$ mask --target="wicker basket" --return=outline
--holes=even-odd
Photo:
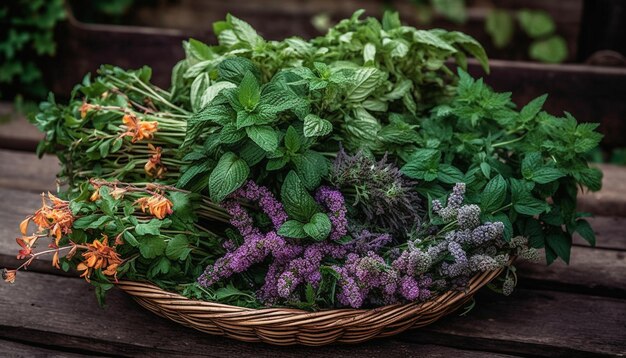
[[[310,312],[296,309],[282,308],[252,309],[209,302],[192,300],[180,295],[165,291],[151,284],[129,281],[120,281],[118,286],[133,297],[140,305],[157,314],[189,327],[214,335],[221,335],[248,342],[263,342],[276,345],[290,345],[297,344],[317,346],[338,342],[343,343],[359,343],[370,339],[395,335],[408,329],[425,326],[454,311],[470,299],[477,290],[488,283],[500,274],[502,269],[479,274],[472,278],[466,291],[449,291],[427,302],[390,305],[372,309],[338,309]]]

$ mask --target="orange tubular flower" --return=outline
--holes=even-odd
[[[94,106],[86,102],[83,102],[83,103],[80,108],[80,114],[82,119],[84,119],[87,115],[90,110],[96,106]]]
[[[17,270],[11,270],[3,269],[2,273],[2,277],[4,281],[10,283],[14,283],[15,281]]]
[[[19,260],[21,260],[31,256],[32,255],[32,251],[31,247],[24,238],[16,238],[16,241],[18,245],[23,249],[19,250],[18,255],[15,257]]]
[[[171,201],[162,195],[154,193],[151,197],[144,197],[139,199],[135,201],[135,204],[139,204],[142,211],[145,213],[147,208],[149,210],[150,214],[154,216],[159,219],[164,219],[167,215],[171,215],[173,212],[173,205]]]
[[[108,246],[108,237],[104,234],[102,241],[96,240],[92,243],[86,243],[87,249],[82,255],[85,260],[77,265],[77,270],[84,272],[79,276],[85,278],[89,283],[92,270],[101,269],[103,274],[108,276],[112,276],[116,279],[117,269],[123,261],[113,247]]]
[[[131,142],[135,143],[136,142],[145,139],[152,139],[156,130],[157,132],[158,122],[154,121],[140,121],[135,115],[131,114],[125,114],[122,119],[127,128],[125,132],[120,135],[123,136],[132,136]]]
[[[148,144],[148,146],[152,154],[152,155],[147,162],[144,167],[146,174],[152,177],[161,178],[168,169],[163,165],[161,161],[162,151],[162,147],[157,147],[155,148],[152,144]]]
[[[55,236],[57,246],[63,234],[70,234],[74,218],[69,207],[69,202],[60,199],[48,192],[48,198],[51,202],[52,206],[48,205],[45,199],[45,195],[42,193],[42,207],[36,211],[32,217],[27,218],[27,220],[31,220],[38,226],[40,231],[45,230],[49,230],[50,235]],[[28,224],[28,221],[20,223],[20,230],[24,232]]]

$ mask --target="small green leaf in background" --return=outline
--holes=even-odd
[[[431,0],[432,5],[435,11],[439,13],[449,20],[460,24],[465,23],[467,19],[466,2],[465,0]]]
[[[533,10],[523,9],[518,12],[517,17],[521,27],[530,38],[538,38],[552,34],[555,30],[555,25],[553,19],[547,12],[539,10]]]
[[[228,195],[243,185],[243,184],[248,177],[250,170],[246,162],[238,157],[233,152],[228,152],[223,154],[218,163],[212,172],[209,178],[209,191],[211,199],[215,202],[220,202]]]
[[[513,37],[514,29],[514,23],[513,16],[506,10],[498,9],[494,9],[488,13],[485,23],[485,30],[491,37],[493,44],[498,48],[502,48],[508,45]]]
[[[568,55],[568,51],[567,44],[561,36],[555,35],[547,39],[534,41],[530,46],[529,51],[529,56],[533,59],[548,63],[559,63],[564,61]]]

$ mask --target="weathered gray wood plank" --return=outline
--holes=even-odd
[[[55,192],[56,188],[55,182],[56,174],[60,169],[57,158],[50,156],[44,156],[40,161],[34,153],[9,150],[0,150],[0,187],[11,188],[22,190],[38,192],[47,191]]]
[[[626,297],[626,251],[621,251],[574,246],[572,250],[569,266],[560,260],[548,266],[544,262],[536,263],[520,260],[515,264],[520,286],[553,290],[558,290],[621,298]]]
[[[607,164],[598,164],[597,167],[603,171],[602,190],[598,192],[586,192],[578,199],[578,210],[580,211],[593,213],[599,216],[626,216],[626,167]]]
[[[375,356],[403,357],[408,356],[462,357],[475,356],[493,356],[489,353],[469,351],[426,344],[403,343],[392,339],[381,340],[353,346],[345,345],[315,348],[293,347],[275,347],[263,344],[243,343],[220,337],[210,336],[179,325],[156,316],[134,303],[130,297],[117,290],[111,292],[107,298],[108,305],[104,310],[98,307],[89,285],[79,279],[32,273],[20,274],[14,285],[0,284],[0,339],[19,339],[37,344],[46,344],[61,348],[99,352],[106,354],[126,356],[244,356],[267,357],[284,356],[288,357]]]
[[[12,358],[73,358],[90,356],[91,357],[95,357],[100,356],[92,352],[81,354],[64,351],[60,351],[52,349],[5,340],[0,339],[0,351],[3,357]]]
[[[15,112],[13,105],[7,102],[0,102],[0,117],[7,119],[0,124],[0,148],[21,150],[34,152],[38,143],[43,137],[43,135],[34,125],[30,124],[24,116]]]
[[[461,347],[471,346],[481,350],[536,356],[549,356],[586,357],[598,355],[626,355],[626,300],[557,292],[553,291],[538,291],[521,289],[509,297],[483,292],[477,296],[477,306],[467,315],[462,317],[453,315],[447,317],[423,330],[404,332],[399,338],[412,342],[426,342]]]

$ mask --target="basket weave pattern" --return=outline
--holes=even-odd
[[[370,339],[394,335],[411,328],[423,327],[456,310],[471,298],[476,291],[499,275],[502,269],[480,273],[472,278],[466,291],[449,291],[427,302],[389,305],[372,309],[336,309],[311,312],[296,309],[282,308],[253,309],[203,301],[192,300],[180,295],[165,291],[151,284],[131,281],[119,281],[118,286],[133,297],[140,305],[157,314],[189,327],[214,335],[221,335],[248,342],[263,342],[276,345],[289,345],[298,344],[314,346],[324,345],[336,342],[343,343],[359,343]]]

